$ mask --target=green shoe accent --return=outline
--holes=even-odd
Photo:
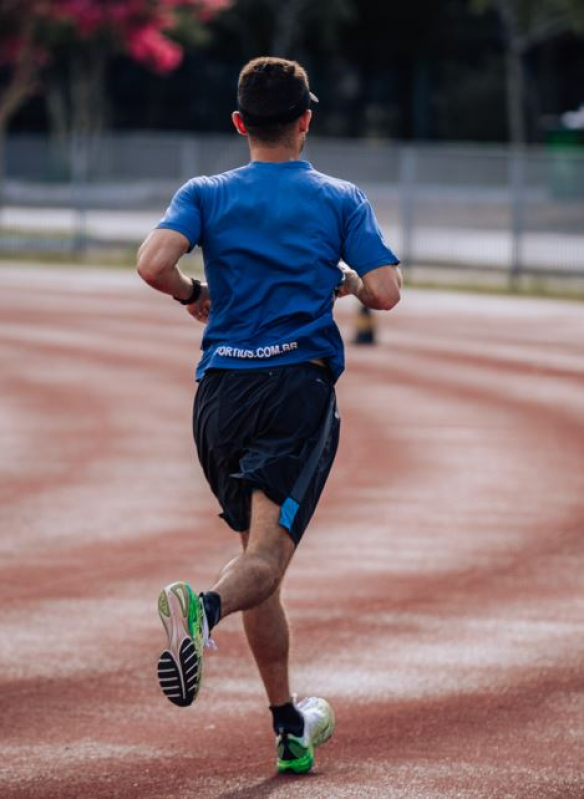
[[[188,608],[189,606],[188,621],[189,632],[191,636],[197,643],[200,646],[202,642],[202,631],[200,621],[200,601],[198,595],[197,597],[188,583],[185,584],[189,599]]]
[[[278,746],[278,756],[277,765],[279,773],[292,772],[297,774],[306,773],[311,770],[314,764],[314,750],[312,746],[306,747],[301,744],[300,741],[293,736],[288,736],[285,742],[280,742]]]
[[[185,582],[177,582],[169,588],[177,598],[179,602],[183,616],[187,622],[189,634],[199,649],[202,645],[202,632],[200,602],[199,598],[194,592],[189,584]],[[166,615],[169,616],[168,601],[165,595],[164,600],[166,604]],[[160,595],[163,596],[164,592]]]
[[[166,595],[165,591],[161,591],[159,595],[158,602],[158,610],[160,614],[166,617],[170,617],[170,611],[168,603],[168,599]]]

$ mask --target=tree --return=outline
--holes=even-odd
[[[163,75],[174,70],[182,60],[183,46],[179,38],[191,39],[200,27],[229,4],[229,0],[3,0],[0,10],[0,65],[8,70],[8,79],[0,95],[0,135],[4,132],[10,118],[38,87],[40,77],[48,73],[57,55],[70,57],[68,71],[70,80],[71,128],[77,132],[87,133],[99,126],[105,65],[112,55],[121,52]]]
[[[8,121],[25,99],[33,93],[35,89],[38,64],[38,57],[34,47],[34,16],[30,3],[21,3],[17,0],[7,0],[0,8],[0,67],[11,67],[11,75],[7,84],[0,93],[0,130],[4,130]]]
[[[525,109],[525,85],[524,62],[525,55],[534,47],[550,39],[567,32],[584,29],[584,10],[581,0],[471,0],[473,7],[480,12],[492,8],[497,12],[505,33],[506,53],[507,98],[509,137],[511,142],[516,145],[523,144],[526,140]]]
[[[221,27],[233,34],[241,51],[242,59],[248,59],[262,54],[286,58],[303,59],[307,39],[312,33],[318,38],[322,48],[330,53],[338,46],[339,33],[342,25],[355,16],[356,0],[272,0],[238,0],[226,14],[222,15],[220,22]]]

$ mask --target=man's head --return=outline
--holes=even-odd
[[[234,122],[239,132],[264,145],[293,144],[298,133],[304,135],[308,129],[311,113],[310,108],[311,102],[318,102],[317,98],[310,92],[307,73],[297,62],[273,57],[261,57],[248,62],[240,72],[238,87],[238,111],[234,115]]]

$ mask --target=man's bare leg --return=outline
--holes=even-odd
[[[266,689],[271,703],[288,703],[290,699],[287,673],[288,633],[286,622],[277,594],[282,579],[295,549],[292,539],[279,524],[280,508],[259,491],[252,494],[252,507],[250,529],[245,536],[245,548],[242,554],[228,563],[211,590],[203,594],[202,601],[211,628],[220,618],[240,610],[245,612],[261,607],[251,618],[257,621],[251,623],[252,648],[262,676],[266,675]],[[197,600],[187,583],[178,582],[165,587],[159,597],[159,613],[168,637],[168,647],[159,658],[159,680],[162,691],[174,703],[183,706],[190,704],[198,694],[201,670],[196,667],[197,660],[202,658],[206,635],[202,626],[195,635],[189,626],[191,603]],[[259,625],[264,623],[269,629],[260,630]],[[265,647],[265,657],[260,653]]]
[[[263,682],[270,705],[283,705],[291,700],[288,671],[289,639],[288,624],[280,598],[280,585],[283,574],[294,551],[293,541],[278,522],[280,509],[261,492],[255,492],[252,499],[252,515],[250,531],[242,534],[243,554],[229,563],[212,589],[221,595],[222,616],[239,609],[236,604],[245,602],[243,613],[244,630]],[[267,572],[265,565],[258,566],[258,560],[265,560],[265,546],[273,549],[270,557],[278,561],[278,566],[270,565],[271,576],[264,586],[258,586],[260,569]],[[270,595],[258,604],[250,606],[251,602],[271,584],[277,574],[277,586]]]
[[[250,528],[247,543],[243,553],[228,564],[211,590],[219,594],[221,598],[221,616],[224,617],[240,610],[245,611],[258,606],[270,597],[278,588],[295,549],[292,539],[279,524],[280,507],[267,498],[263,492],[255,491],[252,496],[252,507]]]
[[[243,623],[247,640],[257,665],[270,704],[275,706],[287,703],[291,697],[289,681],[289,627],[280,596],[280,586],[269,598],[259,605],[243,612]]]

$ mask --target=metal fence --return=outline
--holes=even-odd
[[[512,277],[528,274],[560,276],[584,276],[584,155],[577,151],[448,144],[414,145],[383,141],[310,139],[305,155],[318,170],[355,182],[370,196],[388,241],[406,264],[507,271]],[[33,136],[9,137],[5,150],[5,179],[1,190],[0,252],[81,252],[89,248],[135,246],[156,223],[177,186],[194,175],[211,174],[238,166],[247,161],[246,142],[239,136],[195,136],[139,133],[110,135],[94,139],[59,141]]]

